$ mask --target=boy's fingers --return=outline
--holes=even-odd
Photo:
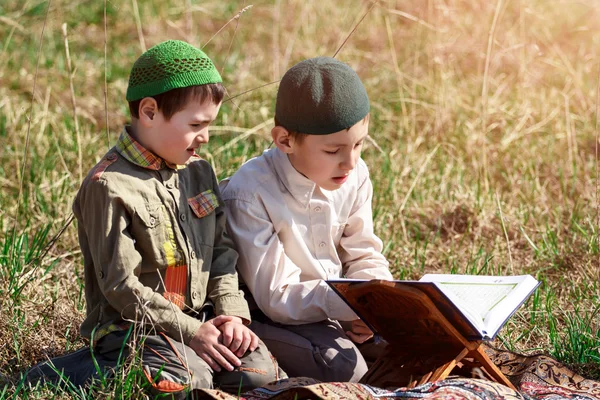
[[[351,331],[347,331],[345,332],[348,337],[354,342],[356,343],[357,342],[356,337],[357,339],[357,335],[356,335]]]
[[[222,370],[221,369],[217,362],[215,362],[207,353],[204,353],[200,354],[200,356],[209,366],[212,370],[216,372],[220,372]]]
[[[238,352],[241,346],[243,345],[244,341],[244,334],[239,329],[235,331],[233,340],[230,346],[228,346],[230,350],[234,353]]]
[[[222,342],[226,347],[230,347],[230,346],[234,340],[234,336],[235,334],[234,330],[232,326],[228,324],[227,324],[222,327],[223,330],[221,331],[222,335]]]
[[[218,327],[224,324],[224,323],[232,321],[234,318],[235,317],[224,315],[220,315],[216,317],[210,320],[210,321],[214,326]]]
[[[215,347],[219,354],[219,358],[216,359],[221,365],[227,368],[224,364],[225,363],[231,367],[230,371],[234,369],[231,365],[238,367],[242,364],[238,357],[234,354],[226,347],[222,345],[216,345]]]
[[[246,352],[250,346],[251,344],[251,338],[250,334],[248,330],[246,330],[242,335],[243,340],[240,344],[239,348],[237,350],[236,354],[238,357],[242,357]]]
[[[365,322],[361,320],[354,320],[352,324],[352,330],[356,332],[357,330],[366,331],[370,332],[371,330]]]
[[[250,330],[248,330],[251,336],[251,343],[249,347],[250,352],[255,351],[259,344],[259,339],[257,335],[253,332]]]
[[[358,335],[350,331],[347,331],[346,333],[349,338],[354,342],[360,344],[364,343],[367,340],[372,336],[372,334],[368,335]]]
[[[372,334],[372,332],[367,326],[363,325],[352,326],[352,332],[355,332],[353,333],[361,335],[368,334]]]
[[[356,343],[360,344],[364,342],[364,340],[362,337],[362,336],[354,334],[353,332],[346,332],[346,335],[355,343]]]
[[[224,350],[229,350],[222,345],[216,345],[212,350],[211,355],[214,360],[222,367],[229,371],[233,371],[234,367],[231,363],[236,364],[234,362],[230,363],[224,356]],[[219,370],[215,370],[218,372]],[[239,364],[239,359],[238,362]]]

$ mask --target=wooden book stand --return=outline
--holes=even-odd
[[[444,379],[454,370],[477,367],[492,380],[503,384],[514,390],[514,386],[489,358],[481,346],[482,340],[468,340],[439,310],[429,296],[436,296],[433,292],[426,294],[422,291],[406,284],[376,280],[347,287],[344,296],[361,317],[367,317],[366,321],[389,343],[385,353],[375,362],[360,382],[383,388],[412,387],[425,383]],[[447,313],[451,307],[443,309]],[[447,301],[439,299],[438,303]]]

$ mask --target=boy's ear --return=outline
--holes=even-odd
[[[271,132],[272,137],[275,144],[283,153],[289,154],[293,152],[294,143],[293,139],[289,134],[288,130],[282,126],[275,125]]]
[[[153,122],[158,111],[158,107],[157,103],[155,99],[151,97],[145,97],[140,101],[138,110],[140,123],[147,127],[151,126]]]

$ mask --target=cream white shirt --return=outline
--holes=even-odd
[[[324,281],[343,277],[357,279],[393,279],[386,260],[381,253],[383,243],[373,232],[371,201],[373,191],[366,163],[361,159],[339,190],[329,191],[320,188],[294,169],[285,153],[274,147],[244,164],[232,177],[221,182],[222,197],[227,207],[228,232],[234,241],[239,254],[238,270],[260,309],[274,321],[285,324],[301,324],[321,321],[329,318],[339,320],[352,320],[357,318],[355,314]]]

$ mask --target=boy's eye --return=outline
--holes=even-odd
[[[325,153],[330,154],[332,155],[337,153],[338,151],[339,150],[331,151],[327,151],[326,149]]]
[[[362,146],[363,142],[364,141],[361,141],[355,144],[355,148]]]

